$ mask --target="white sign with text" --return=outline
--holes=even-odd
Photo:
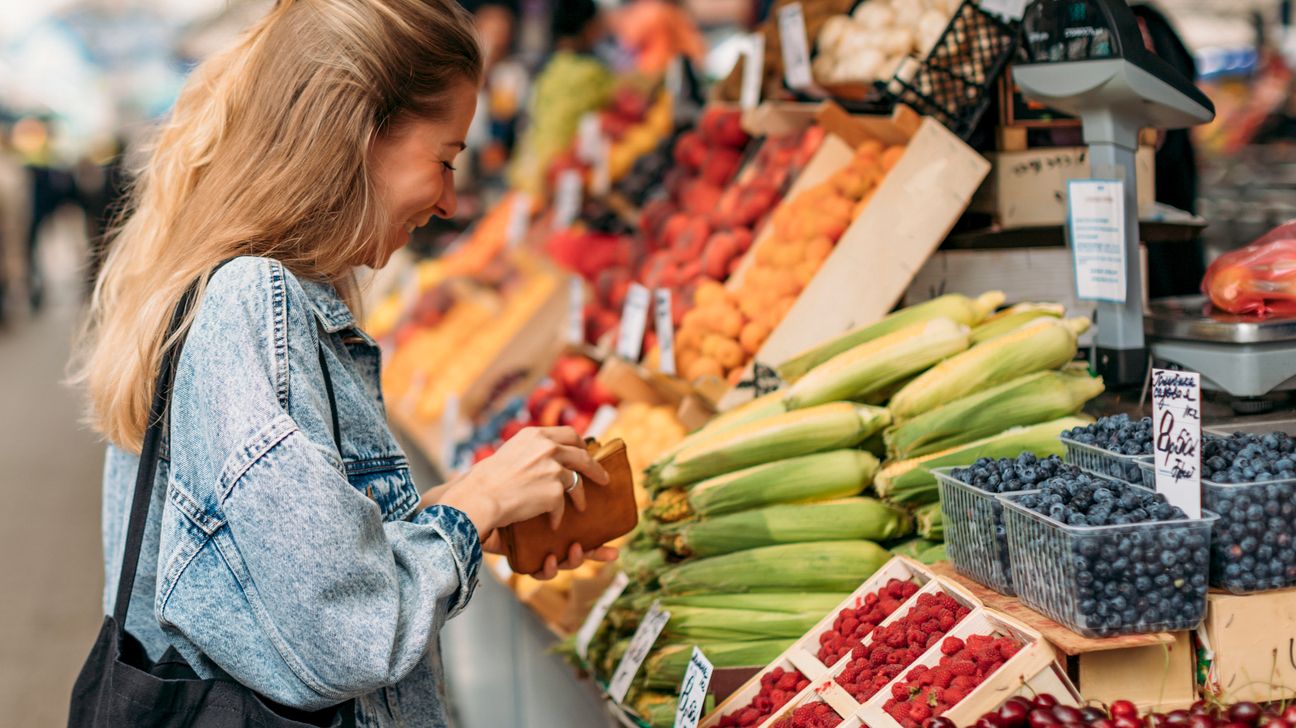
[[[694,646],[688,667],[680,687],[674,728],[696,728],[705,705],[706,696],[713,672],[713,666],[698,647]]]
[[[655,317],[655,329],[657,337],[659,356],[659,371],[670,376],[676,374],[676,367],[674,345],[674,329],[672,313],[672,300],[670,288],[656,288],[655,293],[654,309]]]
[[[778,9],[778,25],[785,71],[785,80],[792,89],[808,89],[813,85],[809,47],[803,10],[800,2],[795,2]]]
[[[1201,517],[1201,397],[1200,374],[1193,372],[1153,369],[1152,379],[1154,453],[1156,476],[1156,490],[1165,496],[1168,502],[1183,509],[1190,518]]]
[[[595,634],[614,603],[621,595],[629,584],[628,576],[623,572],[619,572],[593,606],[576,634],[575,643],[577,654],[583,659],[587,659],[589,646]]]
[[[642,347],[651,296],[648,288],[636,283],[631,283],[626,295],[621,318],[616,349],[617,355],[630,362],[638,362],[642,353]]]
[[[1124,303],[1127,295],[1125,235],[1125,209],[1124,184],[1118,180],[1090,180],[1071,180],[1068,185],[1068,230],[1075,266],[1077,298],[1084,300]]]
[[[626,651],[614,672],[608,686],[608,695],[617,704],[622,703],[634,678],[643,662],[651,651],[653,645],[670,618],[670,612],[662,609],[659,601],[655,601],[642,618],[638,627],[632,637]]]

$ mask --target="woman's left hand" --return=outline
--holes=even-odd
[[[619,548],[608,546],[602,546],[587,554],[580,544],[573,543],[570,548],[565,561],[559,565],[556,557],[551,554],[546,557],[543,570],[529,575],[538,580],[550,580],[556,577],[560,570],[570,570],[578,568],[587,559],[604,563],[614,561],[619,556]],[[497,530],[491,533],[483,544],[483,550],[489,553],[503,555],[504,550]]]

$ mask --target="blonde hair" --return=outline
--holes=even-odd
[[[136,453],[140,448],[166,337],[166,326],[185,289],[196,280],[202,285],[219,262],[245,254],[276,258],[297,276],[334,282],[351,291],[353,265],[370,261],[388,221],[376,199],[368,161],[371,142],[407,118],[444,119],[455,84],[480,82],[483,62],[470,16],[453,0],[279,0],[273,10],[228,50],[202,63],[188,80],[159,136],[109,243],[109,252],[95,288],[71,378],[88,390],[90,424],[114,444]]]

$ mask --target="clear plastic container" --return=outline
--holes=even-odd
[[[1219,517],[1205,510],[1201,519],[1091,527],[1068,526],[1022,506],[1018,502],[1025,494],[997,495],[1003,504],[1014,589],[1022,602],[1082,635],[1092,637],[1195,629],[1205,614],[1212,525]],[[1139,486],[1123,486],[1146,491]]]
[[[1109,451],[1093,445],[1083,444],[1066,437],[1059,437],[1060,441],[1066,448],[1066,461],[1094,474],[1123,481],[1132,484],[1140,484],[1142,477],[1138,462],[1141,458],[1148,457],[1144,455],[1136,456],[1126,455]]]
[[[1296,585],[1296,479],[1278,479],[1251,483],[1220,483],[1208,480],[1202,480],[1202,507],[1219,515],[1214,524],[1211,543],[1210,585],[1238,595],[1287,588]],[[1139,461],[1145,487],[1155,489],[1155,470],[1152,457],[1148,456]]]
[[[1014,596],[1007,537],[1002,515],[1003,507],[994,493],[987,492],[955,478],[952,474],[957,468],[947,467],[932,470],[939,483],[947,553],[948,558],[959,572],[1004,595]]]

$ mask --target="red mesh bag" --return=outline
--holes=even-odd
[[[1210,299],[1215,308],[1229,313],[1262,316],[1276,315],[1291,316],[1296,315],[1296,220],[1279,226],[1248,246],[1222,255],[1210,265],[1203,280],[1202,290]]]

